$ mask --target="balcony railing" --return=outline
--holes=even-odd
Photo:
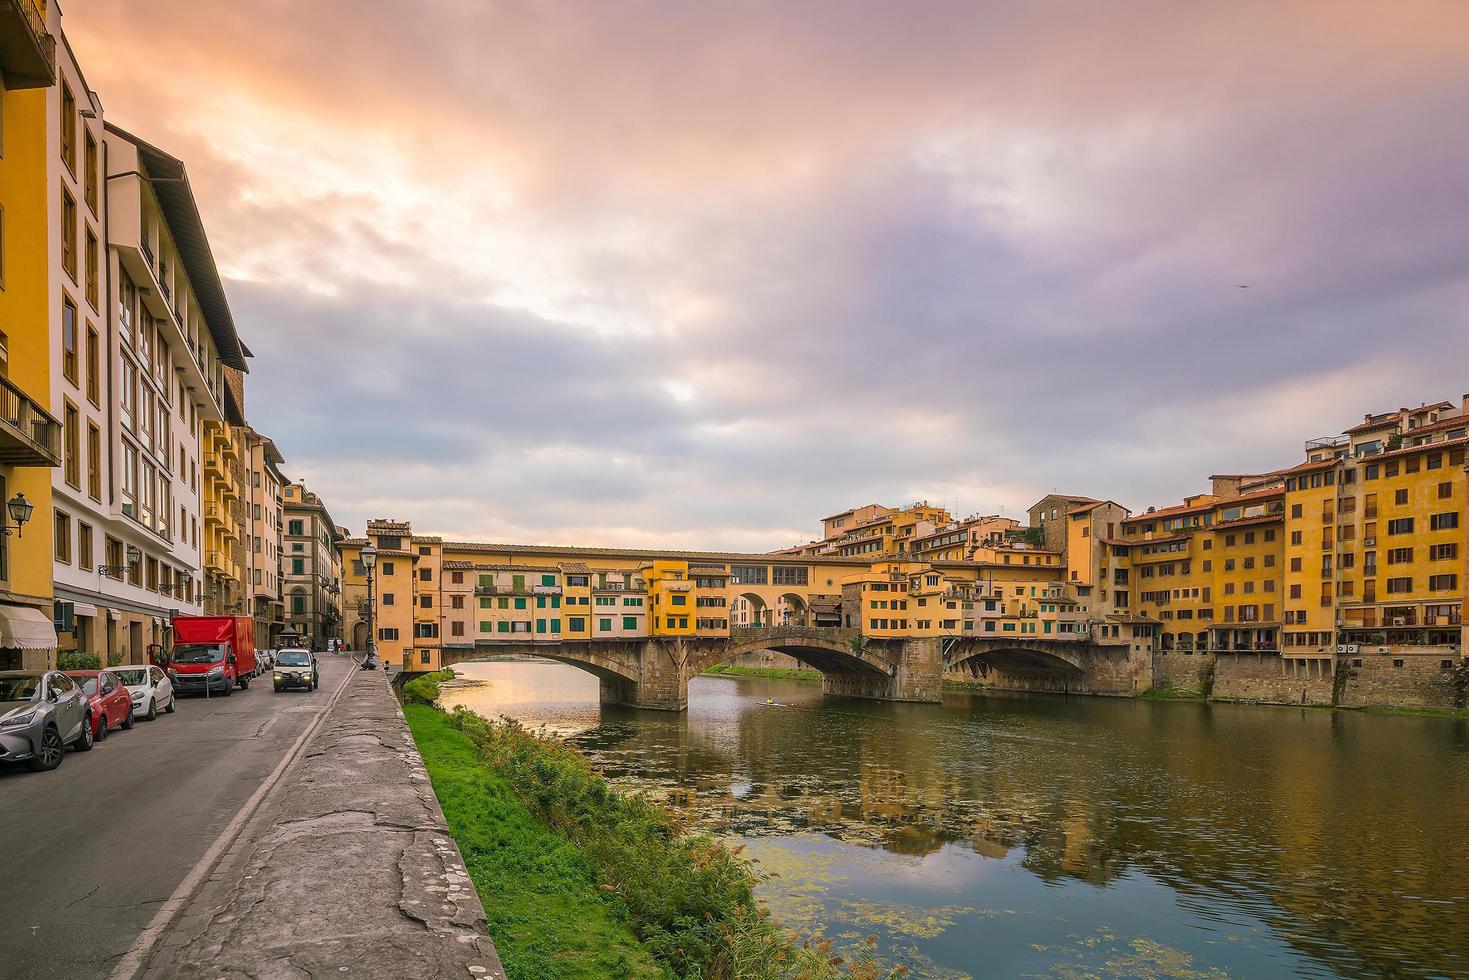
[[[5,377],[0,376],[0,463],[22,466],[54,467],[62,464],[61,440],[61,424],[43,407]]]
[[[47,32],[43,12],[30,0],[9,0],[0,4],[0,69],[4,72],[6,89],[13,90],[48,87],[55,82],[55,38]]]

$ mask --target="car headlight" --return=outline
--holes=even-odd
[[[277,671],[274,675],[274,680],[279,681],[284,679],[284,675]]]
[[[303,672],[302,677],[307,680],[309,680],[312,678],[312,674],[309,670],[305,672]]]
[[[140,691],[136,691],[131,693],[131,700],[136,701],[141,701],[144,697],[144,692]]]
[[[30,725],[35,721],[38,716],[38,711],[34,709],[18,715],[14,715],[0,720],[0,728],[8,728],[25,727]]]
[[[208,676],[212,677],[223,676],[225,672],[224,667],[218,666],[208,670]]]

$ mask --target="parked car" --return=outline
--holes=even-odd
[[[56,769],[63,762],[65,746],[70,745],[77,751],[89,751],[94,739],[89,700],[78,684],[59,671],[0,671],[0,761],[26,762],[34,772]]]
[[[88,670],[84,671],[68,671],[65,675],[81,686],[83,693],[90,699],[93,736],[95,741],[103,741],[114,726],[130,731],[134,724],[131,695],[128,690],[112,670]]]
[[[159,667],[152,665],[131,665],[111,668],[111,672],[116,675],[129,692],[134,717],[142,717],[150,721],[155,720],[160,709],[167,713],[174,713],[176,699],[170,679]]]
[[[303,648],[279,650],[273,673],[274,690],[278,692],[288,688],[299,688],[309,691],[319,687],[319,675],[317,658],[312,652]]]

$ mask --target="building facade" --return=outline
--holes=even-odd
[[[284,633],[293,634],[313,649],[325,649],[329,642],[341,638],[343,579],[341,536],[338,528],[320,497],[299,483],[290,483],[283,488],[282,507],[285,529],[282,538],[282,568],[281,583],[286,599]]]
[[[248,453],[248,546],[246,550],[246,589],[255,623],[255,634],[262,647],[275,648],[285,627],[284,600],[281,577],[282,566],[282,541],[284,532],[283,491],[286,481],[279,468],[285,461],[273,440],[248,428],[245,434]]]
[[[57,644],[52,602],[53,518],[51,483],[63,464],[63,429],[53,412],[50,303],[51,291],[48,171],[53,159],[49,145],[50,101],[55,79],[55,35],[47,21],[46,6],[36,0],[15,0],[0,9],[0,30],[6,37],[0,48],[0,116],[5,144],[0,159],[0,353],[0,669],[54,666]]]

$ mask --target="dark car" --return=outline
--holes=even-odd
[[[131,694],[118,676],[108,670],[88,670],[84,671],[69,671],[65,674],[77,682],[90,701],[93,724],[93,736],[96,741],[103,741],[114,726],[130,731],[134,724]]]
[[[311,651],[301,648],[279,650],[276,657],[273,673],[274,690],[278,692],[290,688],[303,689],[309,691],[319,686],[319,676],[317,659]]]
[[[94,743],[89,700],[77,683],[59,671],[0,671],[0,761],[26,762],[33,771],[53,770],[63,762],[65,746],[71,745],[78,751],[88,751]]]

